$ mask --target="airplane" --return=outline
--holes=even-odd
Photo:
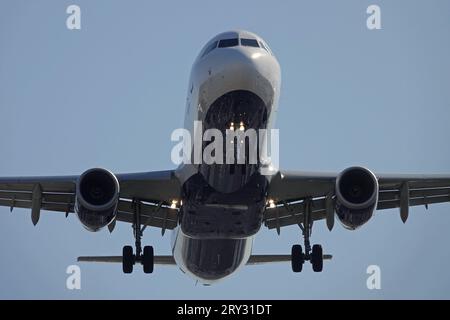
[[[325,220],[329,230],[333,229],[336,217],[346,229],[355,230],[368,222],[376,210],[399,208],[401,220],[406,223],[410,206],[428,205],[436,203],[450,202],[450,175],[400,174],[376,174],[364,167],[354,166],[335,173],[322,173],[273,169],[272,174],[262,174],[262,170],[271,167],[259,159],[255,164],[247,161],[242,164],[206,164],[184,163],[172,170],[122,174],[116,174],[104,168],[92,168],[77,176],[31,177],[0,177],[0,205],[12,208],[31,208],[31,220],[35,226],[39,221],[41,210],[61,212],[67,216],[74,213],[85,228],[93,233],[106,227],[112,233],[117,221],[132,224],[135,246],[123,246],[122,256],[101,256],[79,257],[78,262],[94,262],[121,263],[124,274],[132,273],[135,264],[141,264],[145,273],[152,273],[155,265],[176,265],[186,274],[206,286],[229,277],[246,265],[280,262],[290,262],[293,272],[301,272],[305,263],[309,261],[314,272],[322,272],[324,260],[331,259],[331,255],[324,254],[321,245],[309,242],[314,221]],[[233,126],[260,129],[273,129],[278,108],[281,80],[280,64],[264,39],[249,31],[237,30],[219,34],[207,42],[193,64],[189,81],[184,128],[193,133],[195,121],[201,121],[205,128],[216,128],[222,132]],[[280,233],[281,228],[298,224],[304,238],[303,245],[294,244],[289,255],[251,255],[254,237],[263,225]],[[162,236],[168,230],[173,230],[171,255],[155,256],[152,245],[142,247],[141,240],[147,226],[161,229]]]

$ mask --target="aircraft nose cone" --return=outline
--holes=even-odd
[[[227,59],[224,59],[227,68],[235,69],[242,69],[242,71],[256,71],[260,68],[263,63],[264,57],[264,53],[257,50],[249,50],[242,49],[238,50],[233,50],[228,54]]]
[[[267,61],[268,57],[262,50],[251,48],[254,50],[243,48],[230,49],[219,53],[221,56],[217,57],[218,63],[213,64],[211,68],[211,78],[218,87],[227,91],[220,94],[223,94],[227,92],[240,89],[252,91],[264,99],[270,88],[274,86],[269,82],[270,76],[267,69],[268,64]]]
[[[270,110],[277,100],[280,84],[280,70],[279,65],[275,57],[262,48],[239,46],[226,48],[217,48],[204,57],[197,60],[193,67],[193,71],[191,77],[198,86],[200,113],[199,117],[202,118],[207,115],[202,113],[207,111],[212,104],[225,94],[238,90],[243,91],[248,91],[259,97]]]

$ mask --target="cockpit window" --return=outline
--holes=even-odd
[[[268,49],[261,40],[260,42],[259,42],[261,47],[269,53],[271,53]]]
[[[217,45],[218,41],[215,41],[212,43],[207,47],[202,55],[202,57],[206,56],[206,55],[217,47]]]
[[[234,38],[230,39],[226,39],[220,40],[218,47],[221,48],[237,46],[238,44],[238,38]]]
[[[259,47],[258,41],[254,39],[250,39],[243,38],[239,39],[241,40],[241,44],[242,46]]]

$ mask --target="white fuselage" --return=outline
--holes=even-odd
[[[280,89],[281,74],[278,62],[263,39],[252,33],[244,31],[233,31],[220,34],[209,41],[199,55],[193,65],[188,86],[188,91],[185,120],[185,127],[194,136],[194,121],[204,121],[211,105],[221,97],[230,92],[239,90],[248,91],[258,96],[264,103],[269,111],[266,125],[267,129],[273,128],[276,115]],[[202,283],[209,284],[218,280],[206,278],[191,270],[186,264],[186,256],[197,253],[185,251],[189,249],[187,243],[191,238],[184,233],[179,226],[174,232],[172,242],[174,258],[180,269]],[[246,264],[251,254],[253,235],[241,238],[240,253],[241,257],[236,268],[226,276],[230,275]],[[242,45],[240,41],[238,45],[227,47],[217,47],[205,54],[205,50],[210,49],[212,44],[224,39],[237,39],[255,39],[258,43],[258,47]],[[177,175],[182,184],[199,172],[199,166],[195,164],[182,164],[177,171]],[[219,253],[217,259],[221,258]]]

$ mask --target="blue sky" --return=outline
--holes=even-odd
[[[260,35],[268,42],[281,64],[283,79],[277,126],[280,130],[280,160],[282,168],[321,171],[339,171],[351,165],[364,165],[376,172],[450,173],[450,36],[450,1],[282,1],[225,1],[20,1],[4,0],[0,5],[0,176],[79,174],[90,167],[101,166],[119,172],[172,169],[170,133],[182,125],[190,67],[202,46],[217,33],[236,28],[248,29]],[[139,271],[129,275],[122,274],[120,265],[81,265],[82,290],[66,290],[66,267],[75,263],[77,255],[118,255],[123,245],[133,243],[131,227],[121,223],[111,235],[107,232],[91,233],[85,231],[74,216],[44,212],[37,227],[32,227],[29,210],[0,208],[0,298],[94,298],[193,299],[236,298],[240,299],[381,298],[450,298],[450,248],[450,203],[424,207],[413,208],[408,222],[403,226],[397,210],[379,212],[367,225],[357,231],[347,231],[338,224],[330,234],[322,221],[315,224],[312,242],[322,244],[325,252],[334,254],[334,260],[325,263],[323,273],[314,274],[309,266],[300,274],[291,273],[290,264],[247,267],[230,279],[211,287],[198,286],[174,267],[156,268],[154,274],[146,275]],[[255,240],[254,253],[289,253],[291,245],[302,241],[298,227],[289,227],[278,237],[274,231],[261,230]],[[147,228],[143,243],[153,245],[157,254],[169,254],[170,236],[161,237],[159,230]],[[80,5],[82,12],[82,30],[69,32],[66,27],[66,7],[71,4]],[[366,27],[366,9],[371,3],[381,6],[382,30],[369,31]],[[366,267],[373,264],[381,267],[382,290],[366,289]]]

